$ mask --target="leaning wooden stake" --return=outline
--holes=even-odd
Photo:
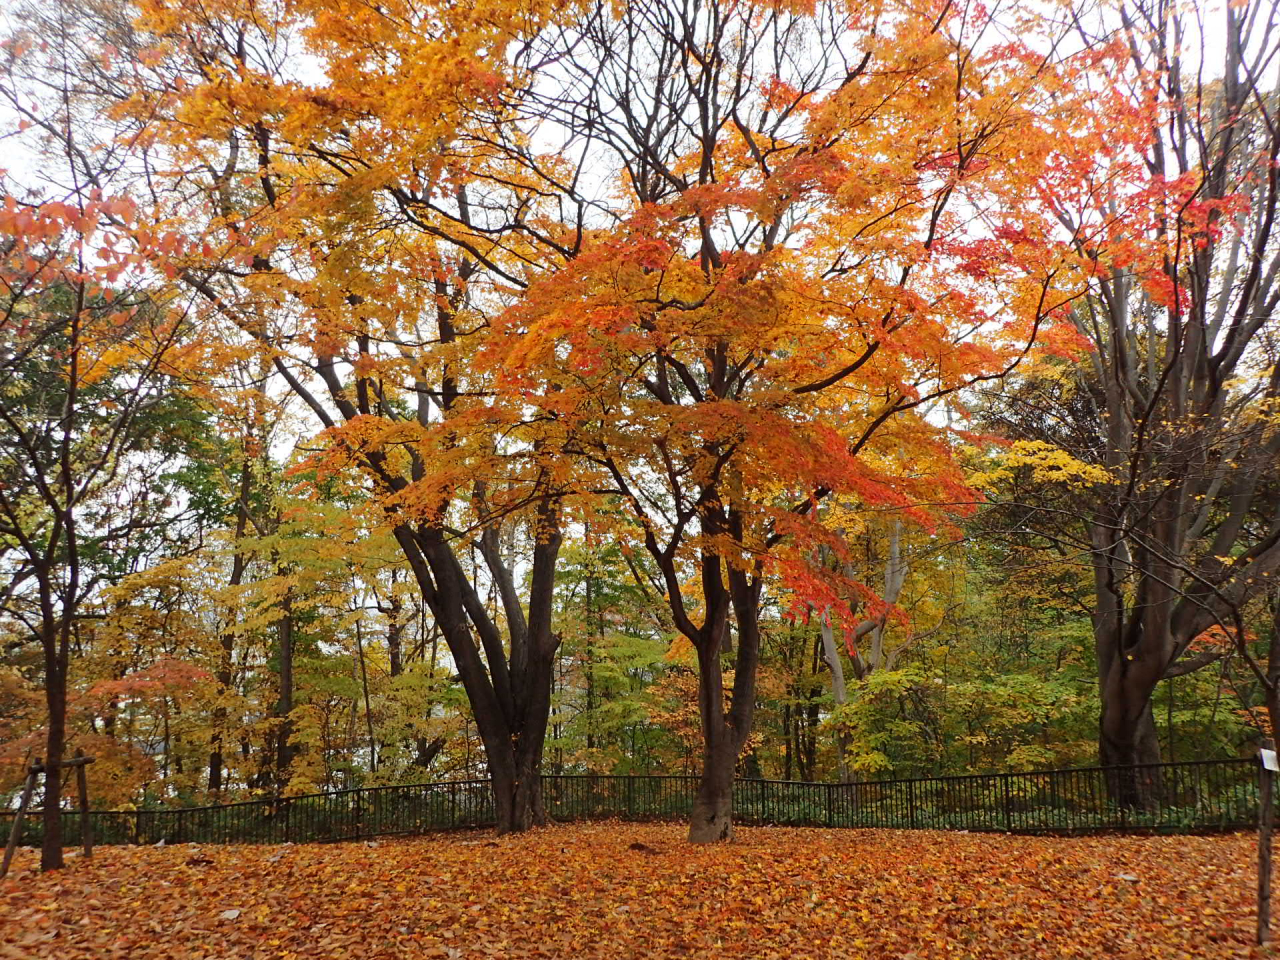
[[[3,859],[0,863],[0,878],[6,875],[17,846],[23,819],[30,802],[38,776],[46,771],[41,759],[37,758],[28,768],[28,774],[19,806],[16,812]],[[84,755],[82,750],[77,750],[74,758],[62,761],[61,768],[76,767],[77,771],[82,838],[85,856],[92,856],[92,840],[89,813],[86,766],[96,759]]]
[[[0,879],[6,875],[15,852],[21,830],[22,821],[34,790],[37,775],[32,767],[29,771],[21,798],[19,806],[16,812],[3,858],[0,864]],[[38,758],[36,764],[40,763]]]
[[[1274,742],[1268,739],[1264,743],[1260,773],[1260,796],[1258,840],[1257,913],[1257,941],[1261,946],[1270,940],[1270,920],[1272,839],[1274,823],[1274,788],[1277,762]]]

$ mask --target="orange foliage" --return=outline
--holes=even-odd
[[[927,832],[745,829],[731,845],[689,847],[672,826],[607,824],[559,827],[493,839],[464,835],[366,844],[98,849],[92,861],[73,860],[67,871],[36,877],[32,853],[20,853],[16,872],[0,883],[0,956],[37,960],[276,958],[280,960],[418,960],[422,958],[800,958],[1029,960],[1263,957],[1251,946],[1254,842],[1249,836],[1056,839]]]

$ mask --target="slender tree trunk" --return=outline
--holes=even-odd
[[[403,602],[393,593],[390,599],[388,609],[388,627],[387,640],[390,676],[394,678],[400,675],[403,670],[403,634],[405,625],[402,618],[403,614]],[[392,580],[393,588],[395,581],[393,576]]]
[[[234,632],[232,626],[236,619],[233,612],[221,634],[221,651],[217,678],[219,686],[219,702],[213,712],[208,777],[208,791],[215,794],[221,791],[224,762],[223,745],[229,710],[222,699],[228,695],[234,679]],[[252,492],[252,460],[246,455],[242,461],[236,515],[235,540],[236,545],[229,582],[233,589],[241,586],[248,564],[248,557],[242,546],[248,528],[249,514],[249,502]]]
[[[281,788],[288,783],[290,766],[294,753],[294,747],[290,744],[291,732],[290,716],[294,705],[293,661],[294,657],[294,630],[292,594],[287,591],[281,603],[282,613],[277,625],[279,657],[279,679],[280,689],[277,707],[277,716],[279,720],[277,745],[276,772],[277,783]]]
[[[812,782],[817,779],[816,766],[817,729],[820,719],[818,696],[820,692],[817,688],[811,688],[809,692],[809,699],[807,713],[805,750],[806,780]]]
[[[699,703],[703,740],[703,767],[690,819],[689,840],[695,843],[728,841],[733,835],[733,786],[738,757],[746,743],[753,717],[760,642],[758,621],[760,581],[731,566],[727,571],[730,597],[738,631],[732,701],[725,710],[721,656],[724,646],[722,633],[728,630],[727,617],[709,617],[697,645],[699,672]]]
[[[588,628],[586,642],[585,679],[586,712],[588,720],[586,734],[586,747],[589,752],[594,750],[595,744],[594,730],[595,720],[594,714],[595,704],[594,675],[594,636]],[[598,598],[594,596],[595,576],[588,576],[586,583],[586,605],[588,616],[592,613]]]
[[[784,744],[784,780],[790,781],[792,777],[792,753],[791,708],[788,702],[783,709],[783,722],[782,729]],[[792,691],[788,690],[787,695],[791,695]]]
[[[61,759],[65,748],[66,730],[66,668],[55,655],[53,662],[46,664],[46,702],[48,713],[44,783],[43,825],[41,868],[44,872],[63,868],[63,838],[61,812]]]
[[[365,717],[370,749],[370,771],[376,773],[378,768],[378,752],[371,706],[367,669],[363,648],[361,620],[357,619],[355,626],[355,632],[361,685],[365,710]]]
[[[821,625],[821,632],[823,648],[823,658],[831,672],[833,697],[837,710],[845,706],[847,702],[847,692],[842,660],[835,642],[834,632],[829,616],[824,612]],[[847,733],[837,729],[836,739],[838,770],[840,783],[849,783],[851,778],[846,756],[848,743]]]

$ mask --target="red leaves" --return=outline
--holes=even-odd
[[[201,683],[212,683],[214,679],[208,672],[188,662],[171,658],[164,658],[147,668],[114,680],[103,680],[94,684],[83,697],[87,702],[98,706],[121,699],[171,695]]]

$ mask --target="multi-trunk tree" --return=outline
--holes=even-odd
[[[1050,444],[1071,456],[1058,470],[1059,483],[1034,481],[1058,454],[1047,447],[1014,446],[1011,461],[1024,463],[1035,487],[1020,494],[1020,521],[1063,556],[1082,556],[1093,570],[1093,634],[1100,699],[1099,757],[1106,766],[1160,761],[1152,705],[1156,685],[1215,661],[1220,649],[1191,650],[1195,638],[1218,623],[1233,628],[1234,613],[1266,590],[1280,564],[1280,501],[1276,498],[1280,440],[1274,413],[1280,394],[1274,313],[1280,301],[1280,255],[1274,229],[1280,195],[1276,68],[1280,11],[1269,1],[1231,4],[1221,12],[1222,43],[1200,44],[1202,26],[1175,5],[1142,1],[1120,6],[1115,26],[1126,39],[1130,60],[1113,94],[1149,104],[1149,127],[1142,141],[1143,178],[1108,188],[1107,205],[1125,211],[1102,248],[1081,250],[1098,261],[1093,290],[1072,314],[1091,351],[1079,364],[1045,368],[1008,391],[991,416],[1010,438]],[[1124,777],[1111,784],[1119,800],[1139,803],[1152,783]],[[1062,206],[1063,223],[1075,224],[1080,210]]]
[[[489,332],[489,316],[507,295],[496,283],[519,287],[527,253],[490,225],[492,207],[477,177],[518,175],[456,145],[510,119],[490,112],[496,91],[509,81],[483,65],[484,48],[502,49],[539,24],[534,10],[495,4],[485,10],[321,4],[280,8],[249,2],[218,6],[155,4],[140,10],[131,38],[143,68],[128,75],[112,114],[128,129],[143,126],[153,148],[148,167],[166,213],[185,224],[190,240],[163,265],[174,282],[192,293],[230,342],[255,342],[320,429],[306,467],[323,483],[359,476],[377,503],[454,662],[485,745],[500,830],[522,829],[542,818],[539,774],[557,640],[551,630],[552,590],[568,486],[553,453],[566,441],[555,425],[527,419],[519,396],[496,395],[491,374],[475,359]],[[290,53],[293,44],[305,49],[324,66],[322,78],[308,77]],[[515,526],[530,546],[512,555],[502,532]],[[461,558],[474,547],[484,564],[469,569]],[[491,588],[501,600],[496,611],[483,601]]]
[[[1083,286],[1046,199],[1060,163],[1075,162],[1094,144],[1062,137],[1085,104],[1072,94],[1072,67],[979,39],[992,23],[945,5],[924,10],[887,4],[861,8],[640,4],[589,10],[570,33],[545,35],[529,47],[527,62],[547,66],[521,99],[530,133],[498,140],[561,209],[590,211],[590,229],[575,229],[568,262],[536,281],[498,320],[488,353],[502,359],[504,389],[523,391],[541,416],[562,423],[572,439],[564,453],[596,472],[594,487],[622,500],[629,514],[617,531],[647,551],[658,570],[674,624],[697,651],[704,768],[689,835],[694,841],[722,840],[731,834],[733,774],[753,721],[763,593],[770,582],[786,583],[816,605],[835,608],[840,591],[811,561],[817,546],[846,549],[815,508],[831,496],[900,509],[913,522],[931,523],[931,504],[971,499],[951,462],[946,432],[919,414],[923,404],[1013,367]],[[844,602],[839,629],[856,630],[864,615]],[[527,146],[545,139],[559,148],[554,163]],[[734,684],[727,695],[721,678],[726,657],[733,663]]]

